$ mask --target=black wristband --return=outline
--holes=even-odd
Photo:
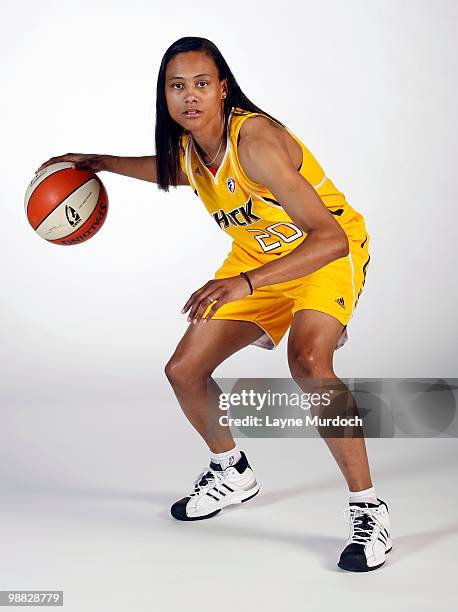
[[[247,281],[249,285],[250,289],[250,295],[253,294],[253,287],[250,280],[248,276],[245,272],[240,272],[240,276],[241,274]]]

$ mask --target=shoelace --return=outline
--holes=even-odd
[[[383,526],[374,512],[374,508],[363,508],[352,506],[344,510],[344,514],[350,527],[351,531],[349,539],[351,543],[365,544],[371,541],[374,525]]]
[[[206,466],[197,478],[194,483],[194,489],[189,496],[199,496],[206,493],[210,489],[216,486],[224,480],[224,471],[216,471]]]

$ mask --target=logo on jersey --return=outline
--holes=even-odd
[[[227,179],[227,185],[228,189],[232,194],[234,193],[236,188],[236,184],[234,178],[230,177],[228,178]]]
[[[342,297],[339,298],[334,301],[336,302],[344,309],[345,309],[345,305],[344,298]]]
[[[224,230],[228,229],[230,225],[237,226],[246,226],[263,219],[252,212],[252,198],[250,197],[246,203],[246,204],[236,208],[229,212],[226,212],[222,209],[212,214],[213,217],[218,225]]]
[[[201,176],[201,174],[200,170],[198,166],[196,166],[194,173]]]

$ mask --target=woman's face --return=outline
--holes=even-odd
[[[223,97],[227,92],[226,81],[219,81],[217,68],[212,58],[204,52],[198,51],[191,51],[184,53],[180,53],[174,56],[167,65],[165,79],[165,93],[169,114],[177,123],[187,130],[192,131],[203,127],[213,120],[223,117]]]

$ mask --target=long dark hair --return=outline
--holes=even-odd
[[[248,99],[239,86],[227,63],[216,45],[207,39],[199,37],[183,37],[172,44],[166,51],[162,59],[157,79],[155,139],[157,168],[157,184],[160,190],[168,191],[170,186],[177,186],[179,171],[179,148],[181,144],[181,135],[185,129],[173,120],[168,111],[165,93],[165,78],[166,68],[170,60],[179,53],[194,51],[202,51],[207,53],[214,61],[217,67],[219,80],[227,79],[228,94],[224,100],[224,118],[226,126],[232,107],[240,108],[246,111],[263,113],[282,126],[282,123],[258,107]]]

